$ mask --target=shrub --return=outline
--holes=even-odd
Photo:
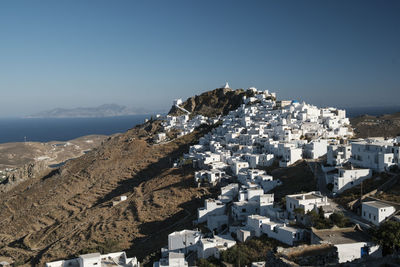
[[[271,239],[266,236],[263,236],[259,238],[254,238],[243,243],[238,244],[221,253],[221,259],[226,262],[233,264],[237,266],[251,265],[251,262],[264,261],[266,256],[267,252],[279,245],[281,245],[277,240]]]
[[[387,254],[389,254],[394,253],[396,249],[400,247],[400,222],[390,221],[386,221],[379,226],[379,228],[373,229],[372,232],[373,238],[376,243],[382,245],[383,247],[384,253],[386,250]]]
[[[331,214],[329,218],[332,222],[334,224],[339,227],[348,227],[352,225],[352,224],[349,219],[346,216],[345,217],[343,213],[339,212],[333,212],[335,213]]]

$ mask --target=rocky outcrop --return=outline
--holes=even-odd
[[[254,95],[254,92],[251,90],[242,90],[244,89],[235,90],[224,88],[221,88],[206,92],[196,96],[188,98],[181,106],[182,107],[194,115],[201,115],[209,117],[212,117],[220,115],[225,115],[231,110],[237,109],[243,102],[243,96],[250,97]],[[168,114],[176,116],[186,114],[185,112],[173,106]]]
[[[34,162],[26,164],[21,167],[15,169],[15,170],[6,173],[6,177],[0,184],[0,192],[5,192],[9,190],[18,184],[24,181],[32,178],[36,176],[43,175],[45,172],[50,170],[50,169],[46,163],[47,162],[41,161],[43,162]]]

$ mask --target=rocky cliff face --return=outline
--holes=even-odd
[[[212,117],[220,115],[225,115],[231,110],[237,109],[243,102],[243,96],[249,97],[254,95],[254,92],[250,90],[236,90],[221,88],[206,92],[196,96],[188,98],[181,106],[182,107],[195,115],[201,115],[209,117]],[[169,112],[169,115],[182,115],[185,113],[174,106],[173,106]]]

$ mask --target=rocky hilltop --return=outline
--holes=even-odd
[[[42,265],[48,261],[67,258],[86,252],[113,250],[126,250],[128,254],[138,256],[140,260],[146,255],[159,250],[164,244],[168,233],[186,226],[190,227],[203,198],[212,194],[208,189],[195,187],[193,181],[193,170],[190,164],[175,168],[171,168],[173,162],[188,150],[189,146],[197,143],[199,138],[211,130],[212,126],[201,126],[192,133],[162,144],[152,144],[153,137],[161,130],[161,121],[149,121],[122,134],[116,135],[105,140],[102,145],[79,158],[69,161],[63,166],[44,176],[37,176],[24,181],[2,195],[0,202],[0,259],[11,260],[30,265]],[[219,89],[189,99],[182,104],[187,109],[198,113],[219,115],[237,107],[242,96],[250,92]],[[114,206],[111,204],[122,196],[127,196],[127,200]]]
[[[194,115],[201,115],[209,117],[213,117],[219,115],[225,115],[231,110],[237,109],[242,103],[243,96],[249,97],[254,96],[254,91],[250,90],[245,90],[241,89],[237,90],[233,90],[228,88],[220,88],[212,91],[205,92],[200,95],[188,98],[181,106],[188,111]],[[168,114],[175,116],[184,114],[184,111],[180,110],[176,106],[172,106],[172,107]]]

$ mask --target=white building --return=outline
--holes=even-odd
[[[372,171],[371,169],[349,168],[338,168],[338,174],[334,175],[334,185],[333,192],[338,193],[340,193],[359,184],[366,179],[371,178],[372,176]]]
[[[352,145],[352,153],[351,162],[356,166],[364,168],[370,168],[376,171],[382,172],[383,171],[388,170],[389,167],[400,163],[399,156],[400,156],[397,152],[399,147],[394,145],[393,140],[389,141],[385,140],[368,139],[363,141],[353,142]]]
[[[371,201],[367,202],[363,202],[362,205],[362,218],[376,225],[378,225],[388,217],[393,214],[396,210],[393,206],[390,205],[380,201]]]
[[[258,201],[242,201],[238,202],[234,202],[231,208],[232,212],[232,216],[234,220],[239,221],[244,221],[246,220],[248,215],[257,214],[260,212],[260,205]]]
[[[262,188],[258,187],[254,187],[252,188],[244,188],[239,191],[239,201],[255,201],[260,198],[258,197],[264,194],[264,190]]]
[[[347,162],[348,162],[351,157],[351,145],[329,145],[327,148],[327,165],[334,166],[340,166]]]
[[[253,231],[255,236],[259,238],[262,234],[262,224],[270,222],[270,218],[264,216],[256,215],[250,215],[247,217],[247,221],[246,226]]]
[[[317,159],[327,154],[327,140],[325,139],[320,139],[318,140],[314,140],[310,142],[311,143],[305,145],[304,152],[305,156],[308,158],[313,159]]]
[[[213,215],[224,215],[225,213],[225,203],[219,200],[209,199],[205,199],[205,204],[203,208],[198,208],[198,218],[197,223],[202,223],[207,221],[207,217]]]
[[[133,267],[140,267],[140,263],[137,261],[136,257],[132,258],[127,258],[126,253],[124,252],[117,252],[115,253],[111,253],[103,255],[99,253],[94,253],[81,255],[77,258],[68,260],[63,260],[46,263],[45,267],[80,267],[101,266],[108,266],[108,265],[112,266]]]
[[[221,188],[221,193],[218,197],[219,200],[224,203],[228,203],[232,201],[237,197],[239,190],[239,185],[236,183],[231,183],[226,186]]]
[[[206,259],[210,257],[214,257],[218,259],[220,258],[220,252],[226,250],[231,247],[235,245],[236,245],[236,241],[233,240],[231,236],[220,236],[216,235],[212,238],[201,238],[198,245],[197,250],[197,254],[198,258],[201,258]]]
[[[348,261],[352,261],[368,255],[374,257],[381,257],[382,255],[380,247],[376,245],[371,241],[369,236],[363,232],[361,228],[357,224],[355,227],[345,228],[339,228],[335,227],[331,229],[325,229],[319,230],[312,228],[311,239],[311,244],[330,244],[334,245],[337,249],[339,263],[344,263]]]
[[[288,226],[284,223],[277,222],[269,220],[270,221],[263,221],[261,228],[262,232],[266,234],[269,237],[277,240],[288,245],[294,246],[293,245],[297,242],[302,241],[304,238],[304,230],[299,228],[291,227]]]
[[[180,231],[174,232],[168,235],[168,252],[181,252],[186,253],[190,251],[195,251],[197,242],[199,241],[201,237],[201,232],[199,231],[187,230],[184,230]]]
[[[195,181],[197,182],[208,181],[208,182],[213,184],[217,183],[220,179],[226,176],[226,175],[225,171],[218,169],[214,169],[210,170],[206,170],[196,171],[194,177],[195,175]]]
[[[329,203],[327,197],[322,195],[319,191],[312,191],[312,192],[300,194],[288,195],[286,197],[286,209],[289,213],[293,213],[293,209],[299,208],[304,209],[305,213],[321,206],[325,206],[329,205]]]
[[[246,171],[249,167],[249,163],[245,161],[235,161],[232,166],[232,170],[235,175],[238,175],[240,171]]]
[[[302,154],[303,152],[301,148],[298,148],[291,146],[288,147],[286,146],[282,148],[282,154],[281,159],[279,162],[279,166],[282,167],[287,167],[302,159]]]
[[[159,133],[156,135],[155,142],[159,143],[160,142],[165,141],[167,137],[166,134],[167,133],[162,132],[164,133]]]
[[[159,262],[155,262],[153,263],[153,267],[187,267],[189,266],[188,263],[185,259],[185,255],[186,254],[182,253],[169,252],[167,258],[161,258]]]

